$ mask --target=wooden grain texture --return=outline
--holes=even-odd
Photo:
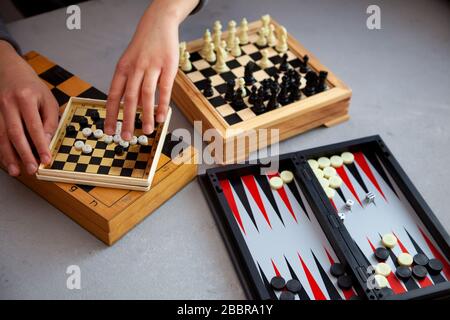
[[[34,176],[22,175],[16,179],[20,181],[106,244],[111,245],[123,236],[136,225],[179,191],[187,184],[194,179],[197,173],[197,166],[193,160],[198,151],[187,144],[182,153],[176,158],[170,159],[170,150],[163,151],[159,160],[153,180],[152,189],[146,192],[96,187],[88,187],[81,185],[40,181]],[[37,52],[31,52],[23,56],[38,74],[48,70],[57,65]],[[67,87],[68,91],[75,90],[65,83],[61,87]]]
[[[191,122],[202,121],[202,131],[214,128],[224,141],[223,149],[226,150],[227,141],[232,141],[236,134],[233,129],[249,130],[268,129],[280,129],[280,141],[316,127],[323,126],[329,127],[349,119],[348,110],[352,92],[333,72],[319,61],[316,56],[297,41],[292,35],[288,33],[288,49],[298,57],[309,56],[309,66],[315,71],[324,70],[328,72],[327,82],[329,89],[323,92],[280,108],[230,126],[197,88],[183,71],[178,70],[173,89],[173,100],[181,111]],[[192,53],[202,48],[203,39],[198,39],[187,43],[187,50]],[[249,35],[254,35],[261,26],[261,21],[249,22]],[[245,157],[251,152],[263,147],[263,145],[246,148]],[[233,162],[231,158],[225,157],[222,162],[227,163]],[[281,25],[272,18],[271,22],[277,28]],[[227,30],[222,33],[222,40],[227,38]]]

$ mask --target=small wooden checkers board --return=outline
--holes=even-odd
[[[117,145],[113,143],[108,144],[104,141],[104,137],[96,139],[92,133],[88,138],[84,136],[80,127],[79,120],[83,118],[88,119],[88,127],[94,131],[97,127],[90,116],[97,110],[102,124],[106,115],[106,101],[82,98],[71,98],[68,103],[62,116],[59,127],[51,143],[52,161],[48,166],[40,165],[37,177],[42,180],[62,182],[67,182],[143,191],[149,190],[154,174],[164,141],[171,115],[170,108],[165,122],[156,126],[154,132],[148,136],[148,144],[144,146],[137,144],[131,145],[120,155],[115,154],[114,149]],[[81,150],[76,150],[74,144],[76,140],[92,146],[92,152],[84,155]],[[74,126],[77,134],[71,135],[67,133],[66,128],[70,125]],[[121,108],[118,115],[118,121],[123,119],[123,109]],[[139,136],[143,134],[141,129],[135,129],[135,135]]]
[[[34,176],[21,175],[18,179],[53,205],[105,243],[111,245],[123,236],[136,225],[179,191],[197,175],[197,167],[193,160],[197,151],[186,143],[181,154],[176,158],[171,159],[172,149],[180,142],[168,132],[165,140],[153,180],[151,190],[145,192],[89,186],[81,184],[40,181]],[[92,86],[36,52],[26,53],[25,58],[56,97],[60,107],[60,114],[62,114],[70,96],[106,100],[106,95]]]
[[[176,78],[172,95],[176,104],[191,121],[202,120],[202,131],[212,128],[216,130],[224,142],[224,158],[215,160],[229,163],[246,158],[249,153],[280,141],[271,141],[263,142],[256,139],[256,143],[249,143],[239,147],[236,140],[240,133],[255,130],[257,138],[259,137],[258,129],[279,129],[279,140],[281,141],[305,131],[322,125],[332,126],[348,119],[348,108],[351,95],[351,90],[327,68],[310,52],[294,39],[293,35],[287,34],[288,49],[287,54],[290,68],[298,69],[302,62],[305,55],[309,56],[308,66],[313,72],[328,71],[327,90],[307,97],[303,93],[301,99],[262,114],[256,115],[247,98],[243,99],[248,107],[237,110],[225,100],[226,84],[227,80],[233,80],[244,76],[245,65],[250,61],[258,63],[262,56],[261,49],[267,49],[271,66],[265,69],[257,68],[253,74],[257,82],[254,86],[258,88],[263,80],[273,78],[279,68],[283,54],[276,51],[275,47],[264,46],[260,47],[256,44],[257,34],[262,25],[261,20],[249,24],[248,34],[249,44],[241,45],[242,55],[234,58],[229,51],[225,63],[230,70],[219,74],[213,69],[214,63],[209,62],[200,56],[200,52],[203,46],[203,38],[186,43],[186,49],[190,54],[190,60],[192,64],[192,71],[185,72],[179,69]],[[203,91],[210,79],[214,95],[208,97],[204,96]],[[228,153],[227,144],[233,144],[233,153]],[[281,26],[273,18],[270,22],[277,28]],[[222,35],[222,40],[227,38],[226,30]],[[251,92],[251,86],[246,86],[247,93]],[[283,74],[278,72],[280,80]]]

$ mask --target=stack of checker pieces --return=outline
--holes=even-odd
[[[88,120],[87,127],[94,131],[97,127],[92,115],[97,114],[101,118],[96,121],[102,124],[106,115],[106,101],[82,98],[70,98],[63,114],[57,131],[51,143],[52,161],[48,166],[40,165],[37,176],[41,180],[78,183],[89,185],[127,189],[131,190],[146,191],[150,189],[151,184],[164,141],[171,115],[171,108],[165,122],[157,125],[154,132],[148,136],[148,144],[142,146],[138,144],[128,146],[121,155],[115,153],[115,144],[105,142],[103,138],[96,138],[91,134],[88,138],[83,135],[80,124],[81,119]],[[74,141],[80,141],[92,147],[92,153],[85,154],[80,150],[76,150]],[[122,107],[119,111],[118,119],[122,121],[123,113]],[[75,135],[66,130],[70,127],[76,128]],[[142,135],[142,129],[136,129],[135,134]]]
[[[71,183],[48,182],[39,180],[34,176],[21,175],[18,179],[27,186],[107,245],[112,245],[131,230],[135,226],[173,196],[197,176],[197,166],[194,161],[197,151],[185,142],[184,143],[168,132],[159,160],[150,190],[146,192],[100,187]],[[23,56],[52,92],[58,101],[60,114],[64,112],[65,107],[71,96],[96,99],[106,99],[106,95],[88,83],[36,52],[32,51]],[[172,152],[182,142],[183,150],[175,157],[171,157]]]
[[[331,126],[349,119],[348,109],[352,91],[327,68],[319,62],[315,56],[288,34],[288,62],[290,67],[297,69],[303,64],[305,55],[309,58],[307,64],[308,68],[317,73],[325,70],[328,74],[326,91],[307,97],[303,95],[301,99],[271,111],[256,116],[248,102],[246,108],[242,110],[236,110],[225,100],[226,82],[244,76],[245,65],[250,61],[258,63],[262,56],[260,51],[264,48],[268,50],[269,59],[273,65],[269,68],[256,70],[253,75],[257,82],[254,86],[259,87],[264,79],[270,79],[277,73],[284,54],[278,52],[272,47],[260,47],[256,44],[257,32],[261,27],[262,21],[257,21],[249,24],[249,44],[241,45],[242,55],[235,58],[230,53],[225,61],[230,71],[219,74],[212,68],[214,64],[207,61],[199,55],[204,40],[200,39],[187,43],[186,47],[192,63],[192,70],[187,72],[179,70],[175,82],[173,92],[173,98],[176,104],[191,121],[201,120],[203,132],[208,129],[215,129],[223,140],[224,157],[215,160],[225,163],[231,163],[246,158],[249,153],[280,141],[274,138],[272,142],[269,133],[267,141],[251,142],[238,147],[236,141],[241,131],[245,134],[251,130],[256,130],[256,138],[260,135],[258,129],[279,129],[279,140],[283,140],[318,126]],[[204,96],[203,92],[210,79],[213,90],[213,95],[209,97]],[[227,153],[227,144],[232,145],[233,153]],[[277,28],[281,26],[272,19],[270,23]],[[222,38],[226,39],[228,33],[223,31]],[[246,88],[250,93],[251,87]]]

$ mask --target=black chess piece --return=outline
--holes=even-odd
[[[300,66],[300,72],[304,74],[308,72],[310,70],[308,66],[308,63],[309,59],[308,55],[305,55],[303,58],[302,64]]]
[[[210,97],[214,94],[212,86],[211,79],[208,78],[206,82],[206,85],[203,91],[203,95],[206,97]]]
[[[234,97],[235,93],[234,88],[235,84],[234,80],[228,80],[226,84],[227,88],[226,87],[225,97],[224,97],[226,101],[232,101]]]
[[[244,75],[245,85],[248,86],[253,85],[256,81],[256,80],[253,75],[253,73],[256,67],[256,65],[254,62],[250,61],[246,64],[244,71]]]
[[[317,87],[318,83],[318,75],[314,71],[310,71],[306,73],[305,77],[306,81],[306,85],[309,86]]]
[[[248,101],[252,106],[255,103],[258,96],[257,95],[257,90],[256,86],[252,86],[250,95],[249,96]]]
[[[280,91],[278,95],[277,100],[280,104],[284,106],[285,105],[289,103],[288,90],[287,86],[284,84],[282,84],[281,87]]]
[[[289,67],[288,60],[287,62],[288,56],[287,53],[283,54],[282,59],[282,60],[279,67],[279,71],[286,72],[284,71],[288,71]]]
[[[265,112],[266,112],[266,108],[264,104],[263,94],[258,94],[258,96],[252,109],[256,115],[259,115]]]
[[[293,102],[300,100],[301,96],[301,92],[298,86],[296,86],[292,85],[290,90],[289,99],[292,103]]]
[[[268,102],[267,107],[268,110],[273,110],[279,107],[280,106],[277,100],[277,90],[273,89],[271,91],[271,95]]]
[[[314,95],[316,92],[316,87],[313,85],[309,85],[307,84],[305,88],[302,90],[305,96],[309,97],[310,96]]]
[[[247,107],[243,98],[243,93],[241,89],[237,89],[239,90],[236,90],[236,94],[235,94],[233,99],[231,103],[231,105],[234,109],[234,110],[238,111],[243,109]]]
[[[279,82],[279,74],[277,73],[273,75],[273,81],[278,84]]]
[[[326,71],[320,71],[319,74],[318,79],[318,83],[316,88],[317,92],[323,92],[327,88],[326,84],[326,80],[328,75],[328,72]]]

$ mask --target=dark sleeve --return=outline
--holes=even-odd
[[[198,12],[199,11],[207,4],[208,0],[199,0],[199,2],[197,6],[196,5],[195,9],[189,14],[192,15]]]
[[[20,55],[20,48],[16,41],[13,39],[7,30],[5,25],[1,19],[0,20],[0,40],[4,40],[10,43],[16,50]]]

